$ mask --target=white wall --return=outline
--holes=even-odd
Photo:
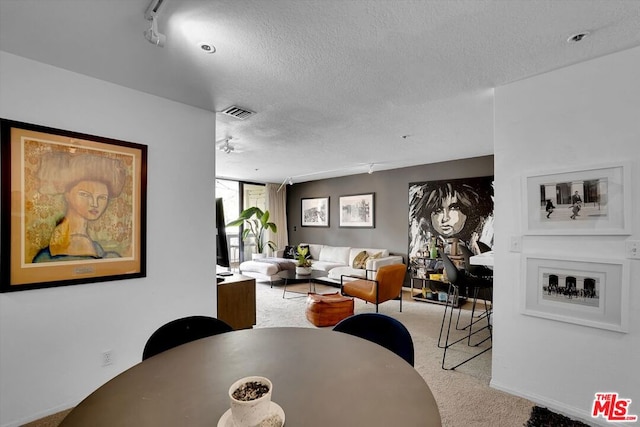
[[[523,208],[519,186],[522,175],[531,170],[538,172],[551,169],[572,168],[613,161],[632,161],[632,167],[632,232],[632,236],[574,236],[570,237],[524,236],[522,252],[539,253],[556,256],[603,257],[624,260],[625,239],[640,240],[640,48],[635,48],[497,88],[495,92],[496,263],[495,280],[495,325],[492,386],[527,398],[570,415],[589,420],[595,392],[618,392],[622,397],[632,399],[631,413],[640,415],[640,369],[638,364],[640,352],[640,291],[638,284],[640,261],[630,261],[629,333],[620,333],[522,315],[519,311],[519,299],[524,285],[521,275],[520,254],[508,251],[511,237],[521,235],[521,212]]]
[[[0,296],[0,426],[14,426],[72,406],[107,380],[141,360],[142,349],[149,335],[160,325],[182,315],[199,314],[216,315],[214,202],[215,156],[215,114],[39,63],[0,51],[0,117],[148,145],[147,278],[5,293]],[[101,352],[112,349],[115,363],[107,367],[101,367]]]

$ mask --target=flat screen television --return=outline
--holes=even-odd
[[[217,231],[216,238],[216,251],[217,257],[216,264],[223,267],[229,268],[230,266],[228,242],[226,234],[226,224],[224,215],[223,200],[222,198],[216,198],[216,227]]]

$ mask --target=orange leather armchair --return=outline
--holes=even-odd
[[[377,271],[375,280],[364,279],[350,280],[345,281],[345,276],[341,276],[341,293],[344,295],[358,298],[371,303],[376,304],[376,312],[378,312],[378,304],[382,303],[389,300],[399,298],[400,300],[400,311],[402,311],[402,288],[407,268],[405,264],[394,264],[380,267]]]

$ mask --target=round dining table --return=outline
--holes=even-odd
[[[442,426],[436,402],[426,382],[413,367],[400,357],[383,347],[355,336],[327,329],[301,328],[259,328],[229,332],[191,342],[156,355],[130,368],[103,385],[78,404],[61,423],[61,427],[88,426],[150,427],[179,426],[215,427],[229,408],[229,387],[236,379],[255,375],[268,377],[273,382],[272,401],[284,410],[285,426],[327,427],[354,426],[418,426],[423,427]]]

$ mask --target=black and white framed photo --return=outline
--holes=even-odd
[[[375,193],[343,196],[339,197],[340,227],[371,228],[375,228],[375,208],[374,204],[375,198]]]
[[[526,176],[523,180],[524,214],[524,234],[541,235],[621,235],[630,234],[631,205],[630,200],[630,165],[626,163],[618,163],[571,170],[562,170]]]
[[[329,197],[324,197],[322,198],[305,198],[301,199],[301,225],[307,227],[329,227]]]
[[[621,332],[628,332],[628,306],[629,284],[628,262],[624,260],[569,258],[561,259],[535,255],[525,255],[523,259],[523,266],[525,290],[523,294],[522,304],[523,314],[564,322]]]

